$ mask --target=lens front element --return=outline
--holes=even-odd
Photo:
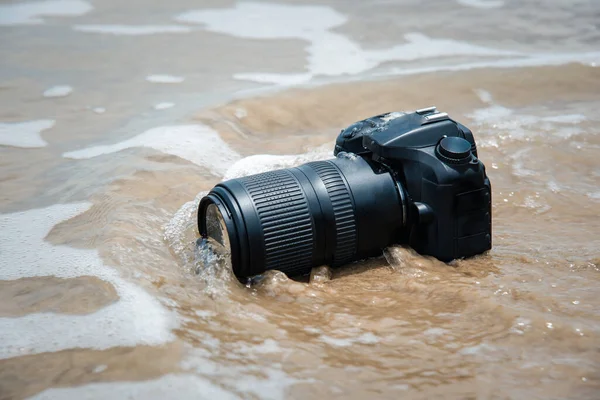
[[[228,233],[224,218],[217,206],[213,203],[207,206],[205,215],[206,221],[206,237],[210,239],[224,247],[226,251],[230,251],[230,246]]]

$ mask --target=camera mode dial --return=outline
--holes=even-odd
[[[471,154],[471,143],[468,141],[460,137],[444,137],[439,143],[436,148],[436,154],[441,161],[450,164],[461,164],[469,162]]]

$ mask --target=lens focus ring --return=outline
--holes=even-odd
[[[308,164],[316,171],[324,184],[332,204],[335,219],[336,237],[336,243],[334,252],[332,265],[337,266],[342,265],[352,260],[356,252],[357,238],[356,224],[354,206],[351,195],[347,186],[339,171],[331,161],[320,161],[318,162],[312,162]]]
[[[289,170],[278,170],[242,178],[239,180],[245,187],[253,202],[258,215],[264,236],[265,256],[265,269],[275,269],[280,270],[290,275],[301,273],[310,268],[313,255],[313,224],[303,189]]]

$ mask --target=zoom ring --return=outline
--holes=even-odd
[[[301,187],[298,182],[288,170],[277,170],[247,177],[239,180],[245,186],[255,206],[264,235],[265,253],[265,269],[276,269],[291,275],[302,273],[310,269],[313,255],[314,239],[312,218],[307,204],[307,200]]]
[[[339,171],[331,161],[321,161],[309,163],[319,176],[324,184],[332,204],[334,214],[336,229],[336,244],[333,259],[332,266],[339,266],[351,261],[356,252],[357,234],[354,207],[351,195]]]

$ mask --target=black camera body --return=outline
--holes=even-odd
[[[320,265],[341,266],[354,261],[381,254],[383,249],[393,244],[408,244],[420,253],[446,261],[483,253],[491,248],[491,188],[482,163],[477,157],[477,149],[471,131],[431,107],[411,113],[387,113],[357,122],[341,132],[337,139],[333,159],[310,162],[302,165],[224,181],[215,186],[200,202],[198,210],[198,229],[205,243],[217,243],[230,252],[233,271],[240,280],[274,268],[292,276],[310,273],[311,268]]]
[[[447,114],[438,112],[434,106],[411,113],[386,113],[360,121],[341,131],[336,141],[334,153],[339,157],[341,152],[352,153],[364,158],[373,168],[387,171],[399,182],[398,189],[402,196],[405,227],[397,239],[397,243],[407,243],[419,253],[433,256],[443,261],[476,255],[491,249],[491,186],[483,163],[478,159],[476,145],[472,132],[463,125],[449,118]]]

